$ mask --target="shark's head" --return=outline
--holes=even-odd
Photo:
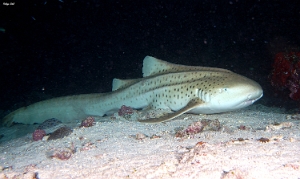
[[[259,84],[252,80],[237,74],[233,73],[228,73],[228,76],[225,75],[221,80],[217,80],[218,82],[212,79],[209,83],[210,88],[209,92],[203,94],[203,92],[199,89],[198,97],[203,100],[206,104],[204,108],[199,110],[203,113],[209,114],[212,113],[218,113],[223,112],[230,111],[246,107],[252,104],[263,96],[263,90]],[[194,108],[194,112],[197,112],[197,109]]]

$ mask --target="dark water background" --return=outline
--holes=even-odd
[[[272,1],[212,0],[167,0],[163,1],[147,0],[134,1],[92,0],[36,0],[32,1],[6,1],[15,5],[0,4],[0,27],[6,30],[0,33],[0,108],[5,113],[11,110],[45,99],[65,95],[100,92],[107,92],[111,90],[111,82],[114,77],[121,78],[137,78],[142,76],[141,70],[143,58],[149,55],[174,63],[225,68],[248,77],[260,83],[264,90],[264,97],[257,102],[270,106],[293,108],[297,108],[299,103],[288,98],[288,91],[277,92],[271,87],[269,76],[271,72],[275,54],[282,51],[299,50],[300,36],[300,11],[297,1],[276,0]]]

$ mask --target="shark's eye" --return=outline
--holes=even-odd
[[[229,91],[228,90],[228,88],[220,88],[219,91],[220,93],[225,92]]]

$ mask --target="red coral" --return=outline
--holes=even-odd
[[[56,149],[52,149],[46,152],[46,157],[52,159],[52,158],[56,158],[62,160],[67,160],[71,158],[71,157],[76,151],[75,147],[73,143],[71,143],[71,147],[61,148]]]
[[[272,85],[278,88],[285,88],[287,84],[288,80],[288,79],[290,76],[292,65],[290,61],[286,58],[285,57],[284,53],[281,52],[276,54],[273,66],[273,69],[271,77],[271,81]]]
[[[241,130],[246,130],[246,126],[242,125],[241,125],[237,128]]]
[[[118,115],[121,116],[128,115],[129,114],[133,114],[133,112],[134,112],[132,108],[124,105],[122,105],[120,110],[119,108]]]
[[[208,125],[204,122],[198,121],[199,122],[195,122],[188,126],[186,129],[179,131],[176,132],[175,137],[182,138],[190,136],[193,136],[198,133],[202,132],[205,126],[206,125]]]
[[[275,59],[273,66],[273,70],[271,76],[271,83],[276,89],[281,90],[288,89],[291,91],[290,92],[289,96],[294,100],[300,100],[300,52],[293,52],[285,53],[281,52],[276,54]]]
[[[203,122],[197,121],[199,122],[194,122],[193,124],[189,125],[185,131],[186,134],[189,135],[194,135],[201,132],[203,129],[205,125],[206,124],[201,123]]]
[[[45,131],[41,129],[38,129],[34,131],[32,135],[34,141],[42,140],[42,139],[46,134],[46,132]]]
[[[93,117],[87,117],[87,118],[83,120],[80,126],[81,127],[90,127],[94,125],[95,123],[95,118]]]
[[[63,138],[71,134],[72,133],[72,129],[68,128],[70,127],[63,126],[51,133],[48,139],[49,140],[54,140]]]

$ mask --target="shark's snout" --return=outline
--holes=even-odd
[[[263,95],[262,91],[258,91],[260,92],[256,92],[258,93],[254,95],[255,94],[249,94],[247,98],[247,100],[254,102],[253,103],[262,97]]]
[[[236,98],[238,98],[238,96],[240,96],[239,98],[240,102],[237,103],[237,107],[235,108],[241,108],[246,107],[252,104],[258,100],[263,96],[263,91],[260,85],[257,83],[251,80],[251,81],[249,80],[247,84],[245,84],[241,83],[239,87],[238,85],[237,88],[240,88],[239,93],[236,94]],[[238,94],[240,95],[237,95]]]

